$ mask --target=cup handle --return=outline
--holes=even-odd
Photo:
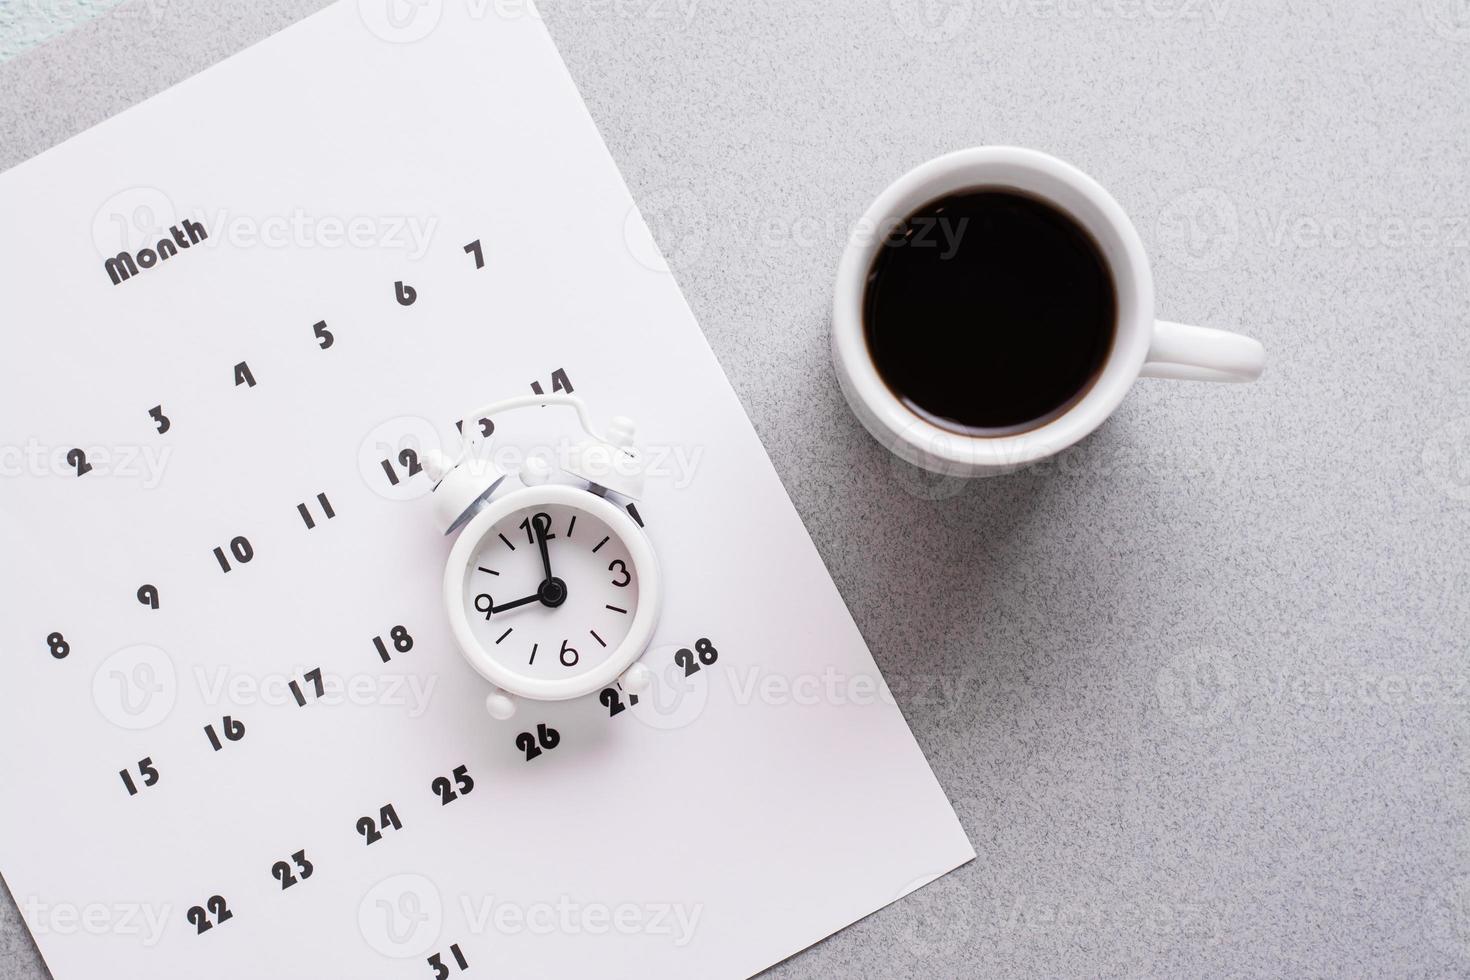
[[[1239,334],[1212,328],[1192,326],[1166,321],[1157,321],[1149,350],[1140,377],[1227,382],[1252,382],[1259,378],[1265,366],[1265,350],[1257,340]]]

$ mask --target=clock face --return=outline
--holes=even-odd
[[[569,504],[542,504],[519,509],[490,526],[480,535],[466,569],[461,597],[472,637],[487,655],[517,675],[551,681],[575,678],[604,664],[628,636],[639,603],[639,572],[620,533],[590,511]]]

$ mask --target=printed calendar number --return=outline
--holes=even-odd
[[[324,351],[332,347],[335,341],[335,336],[328,328],[326,321],[322,320],[313,325],[313,335],[317,340],[320,349]]]
[[[635,707],[639,702],[639,696],[635,694],[628,695],[626,703],[624,702],[620,688],[615,687],[605,689],[599,693],[599,700],[602,705],[609,709],[609,717],[615,717],[631,707]]]
[[[414,287],[407,285],[402,281],[395,282],[396,298],[399,305],[406,307],[412,306],[416,301],[418,295]]]
[[[463,795],[467,795],[473,791],[475,784],[465,765],[460,765],[452,771],[452,782],[450,777],[442,776],[436,777],[431,784],[431,790],[441,799],[441,806],[446,806]]]
[[[290,862],[294,862],[294,869],[292,864],[284,860],[275,862],[271,870],[272,876],[281,883],[281,890],[289,888],[300,882],[310,878],[314,872],[314,866],[302,849],[293,853],[290,858]]]
[[[691,676],[700,670],[702,666],[712,666],[718,659],[718,651],[708,639],[702,638],[694,646],[694,651],[684,648],[678,649],[674,655],[674,662],[683,669],[686,677]]]
[[[160,605],[160,597],[159,590],[154,586],[150,584],[143,584],[137,591],[136,596],[139,603],[155,610],[159,609]]]
[[[336,514],[325,492],[316,494],[316,502],[323,516],[323,520],[330,520],[335,518]],[[317,526],[311,510],[307,503],[298,503],[297,509],[307,529],[311,530]]]
[[[315,699],[320,699],[324,693],[324,684],[322,670],[318,667],[308,671],[301,678],[313,687]],[[288,686],[298,706],[304,707],[308,701],[301,685],[297,680],[293,679]]]
[[[226,714],[222,719],[219,731],[213,724],[205,725],[204,731],[214,751],[219,752],[224,744],[221,739],[221,733],[225,742],[237,742],[245,736],[245,727],[242,722]]]
[[[155,423],[157,427],[157,434],[162,435],[168,432],[171,427],[171,420],[163,413],[161,404],[149,410],[149,415]]]
[[[382,839],[384,832],[391,828],[396,831],[402,829],[402,825],[391,802],[381,807],[376,821],[370,816],[364,816],[358,819],[356,826],[357,832],[365,838],[366,845],[371,845]]]
[[[564,369],[556,369],[551,376],[551,392],[556,393],[564,393],[569,394],[573,393],[574,389],[567,373]],[[531,385],[532,391],[538,395],[546,394],[539,381],[533,381]]]
[[[234,369],[235,387],[243,385],[250,388],[256,387],[256,381],[252,372],[247,362],[242,361],[237,364]]]
[[[402,479],[408,479],[421,473],[422,469],[417,452],[413,449],[407,448],[400,451],[397,458],[399,470],[395,471],[392,459],[385,459],[380,463],[391,486],[397,486],[400,482],[400,474]]]
[[[481,418],[477,421],[480,428],[480,433],[483,438],[488,438],[493,435],[495,428],[493,421],[488,418]],[[464,429],[464,420],[460,420],[456,422],[456,427],[460,434],[463,435]]]
[[[229,559],[231,555],[237,563],[242,565],[251,562],[255,556],[254,548],[245,536],[236,536],[229,544],[229,554],[221,547],[214,548],[213,553],[223,572],[228,574],[232,569]]]
[[[475,263],[475,267],[477,270],[485,268],[485,263],[481,241],[478,239],[464,246],[464,252],[473,256]]]
[[[160,774],[150,757],[145,757],[136,764],[141,783],[141,788],[129,769],[120,770],[119,775],[130,796],[135,796],[144,788],[152,787],[159,782]]]
[[[196,927],[196,934],[203,934],[215,925],[221,924],[233,918],[233,912],[228,909],[226,901],[221,895],[215,895],[208,899],[204,906],[194,906],[188,909],[186,915],[188,922]]]
[[[516,747],[524,753],[527,763],[542,755],[544,751],[554,750],[560,743],[560,735],[557,730],[542,723],[537,725],[537,730],[535,735],[529,732],[523,732],[517,735],[515,741]]]
[[[59,660],[64,659],[70,654],[71,650],[70,644],[66,640],[61,632],[53,632],[47,636],[46,640],[49,651],[52,657]]]
[[[79,477],[84,475],[93,469],[92,465],[87,462],[85,452],[78,448],[74,448],[67,453],[66,458],[66,462],[76,470],[76,475]]]
[[[436,952],[428,957],[428,963],[434,971],[436,980],[445,980],[450,974],[450,969],[443,961],[442,954]],[[460,973],[468,969],[468,963],[466,958],[462,953],[458,944],[451,944],[449,952]]]
[[[373,637],[373,643],[383,663],[391,662],[393,652],[404,653],[411,651],[414,645],[413,637],[404,626],[399,625],[392,628],[389,632],[388,640],[392,645],[392,652],[382,636]]]

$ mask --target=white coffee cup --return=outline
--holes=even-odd
[[[1107,420],[1139,377],[1239,382],[1254,381],[1262,374],[1266,354],[1258,341],[1235,333],[1156,320],[1152,271],[1137,231],[1117,201],[1093,179],[1067,163],[1035,150],[995,146],[960,150],[927,162],[901,176],[877,197],[855,229],[838,267],[833,314],[833,360],[841,388],[855,415],[878,441],[911,463],[945,475],[982,476],[1003,473],[1056,454],[1080,441]],[[864,297],[870,269],[888,234],[923,205],[948,194],[977,186],[1016,190],[1051,203],[1081,225],[1099,245],[1113,277],[1117,301],[1117,327],[1112,350],[1093,386],[1064,413],[1025,432],[993,436],[961,434],[941,427],[912,411],[884,383],[871,357],[863,324]]]

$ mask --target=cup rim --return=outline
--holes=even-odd
[[[1121,205],[1095,180],[1071,164],[1043,152],[1015,146],[982,146],[955,151],[921,163],[895,180],[874,199],[850,237],[838,266],[833,307],[833,354],[843,391],[872,435],[912,462],[942,461],[956,467],[1016,467],[1058,453],[1089,435],[1115,411],[1142,370],[1152,334],[1154,303],[1152,272],[1141,239]],[[927,420],[902,403],[881,378],[867,348],[863,319],[867,276],[887,228],[941,195],[973,186],[1007,186],[1040,197],[1069,214],[1097,237],[1100,229],[1116,240],[1116,249],[1103,248],[1119,295],[1119,318],[1112,351],[1092,387],[1072,407],[1058,417],[1025,432],[994,436],[966,436]],[[1105,226],[1100,228],[1053,195],[1013,180],[986,177],[984,170],[1025,172],[1080,195]],[[1130,308],[1124,311],[1125,286]]]

